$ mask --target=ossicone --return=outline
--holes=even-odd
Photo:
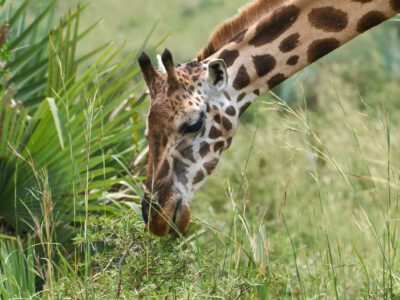
[[[151,84],[155,78],[158,74],[158,73],[152,64],[149,56],[144,52],[140,55],[140,56],[138,60],[139,64],[145,80],[148,86],[150,87]]]
[[[168,84],[170,88],[178,88],[179,86],[179,81],[177,77],[175,69],[171,52],[167,49],[165,49],[162,55],[162,62],[165,68],[168,75]]]

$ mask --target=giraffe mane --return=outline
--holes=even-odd
[[[256,0],[242,7],[237,15],[225,22],[214,31],[210,37],[208,44],[200,52],[197,57],[198,61],[202,61],[213,54],[239,34],[246,28],[253,24],[266,14],[275,8],[280,4],[287,0]]]

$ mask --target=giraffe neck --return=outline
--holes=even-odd
[[[266,92],[300,70],[314,62],[367,30],[396,15],[400,10],[400,0],[290,0],[284,2],[264,16],[251,26],[246,28],[228,43],[213,54],[208,58],[222,58],[226,63],[229,79],[225,96],[230,98],[239,111],[243,112],[258,96]]]

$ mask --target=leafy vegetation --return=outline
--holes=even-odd
[[[37,285],[33,282],[34,287],[52,288],[52,280],[56,277],[55,266],[72,247],[70,240],[77,231],[87,231],[86,223],[89,212],[96,214],[112,213],[123,206],[126,199],[137,201],[141,192],[137,184],[142,177],[130,173],[129,163],[146,145],[138,136],[138,131],[144,127],[144,123],[138,120],[137,114],[146,104],[141,89],[142,83],[134,83],[133,78],[139,71],[133,51],[121,62],[115,61],[115,57],[124,47],[109,43],[76,58],[76,53],[80,40],[92,30],[93,25],[82,31],[79,27],[80,12],[87,6],[78,6],[77,10],[61,18],[58,26],[54,26],[55,5],[57,1],[49,1],[44,8],[34,11],[33,18],[29,21],[33,0],[5,2],[1,12],[2,20],[2,91],[0,99],[0,198],[0,216],[6,222],[8,231],[35,239],[35,246],[28,246],[27,255],[45,256],[46,260],[38,259],[36,269],[38,275],[32,278],[41,282]],[[32,295],[32,282],[28,282],[29,293],[17,288],[26,284],[7,276],[25,265],[21,263],[10,271],[4,268],[5,280],[4,295],[11,298]],[[2,265],[7,265],[7,251],[11,256],[14,247],[22,254],[21,243],[15,244],[4,244]],[[15,274],[16,279],[25,278],[24,274]],[[80,254],[75,253],[75,260],[80,261]]]
[[[235,298],[254,287],[257,281],[257,274],[254,269],[248,267],[248,257],[246,253],[242,254],[243,261],[237,265],[234,263],[224,266],[224,250],[209,257],[201,251],[194,235],[191,240],[169,239],[155,239],[143,230],[143,224],[136,212],[131,211],[122,213],[116,218],[104,217],[90,220],[91,228],[89,238],[94,253],[91,257],[92,275],[89,280],[89,287],[86,287],[80,279],[63,278],[57,282],[56,294],[65,297],[75,299],[84,295],[87,288],[90,299],[129,298],[143,298],[162,297],[170,295],[176,298],[181,298],[189,295],[193,298],[200,298],[211,295],[222,297]],[[76,240],[77,245],[83,245],[86,237],[78,236]],[[232,278],[228,279],[224,276],[224,272],[229,272]],[[249,281],[243,279],[246,275],[255,277]],[[216,247],[221,247],[216,234]]]
[[[115,198],[107,192],[113,184],[124,182],[126,186],[133,187],[135,178],[126,181],[124,175],[120,170],[140,149],[134,133],[145,124],[135,122],[134,116],[142,106],[142,95],[134,96],[142,85],[130,82],[139,71],[134,62],[127,63],[136,53],[131,53],[123,62],[115,64],[112,60],[121,50],[123,46],[117,48],[112,44],[105,45],[80,58],[75,57],[78,41],[89,29],[80,34],[78,30],[80,6],[75,13],[71,13],[47,36],[47,26],[43,32],[45,43],[40,41],[37,46],[27,47],[30,42],[23,39],[24,35],[33,40],[31,32],[47,14],[50,19],[55,0],[51,2],[24,31],[25,13],[21,13],[30,1],[25,1],[10,17],[8,24],[10,33],[17,30],[12,26],[17,22],[22,33],[9,38],[7,42],[9,51],[14,52],[5,66],[10,75],[1,100],[3,124],[3,133],[1,137],[2,165],[3,169],[0,212],[4,219],[18,232],[27,231],[35,216],[41,215],[43,208],[40,195],[44,192],[40,181],[48,180],[52,203],[51,209],[55,219],[67,224],[81,221],[86,209],[99,211],[102,205],[104,211],[112,209]],[[102,53],[81,75],[77,70],[78,66],[98,52]],[[41,82],[34,93],[22,93],[23,90],[32,90],[36,82]],[[33,72],[20,72],[22,67],[28,70],[37,70],[37,77],[32,78]],[[15,48],[28,49],[24,52]],[[43,44],[49,48],[44,51]],[[13,107],[12,102],[19,101]]]
[[[34,253],[31,241],[29,238],[25,244],[26,250],[24,250],[24,246],[20,239],[15,240],[3,240],[0,246],[0,259],[1,263],[0,274],[0,288],[2,299],[8,299],[16,297],[21,298],[28,298],[34,296],[36,292],[35,289],[35,281],[36,273],[35,268]]]
[[[115,4],[121,17],[108,20],[102,34],[90,35],[98,17],[112,13],[108,2],[99,0],[87,7],[84,3],[58,21],[59,13],[67,11],[65,1],[25,1],[5,1],[0,13],[0,85],[0,212],[2,227],[0,246],[0,290],[2,298],[84,299],[182,299],[222,298],[227,299],[332,299],[396,299],[400,297],[399,229],[399,136],[400,54],[398,37],[400,23],[395,19],[368,33],[283,84],[272,94],[261,97],[244,115],[230,150],[226,152],[215,173],[192,201],[193,223],[184,237],[154,238],[145,230],[137,204],[141,194],[140,183],[143,178],[140,162],[146,145],[142,132],[146,104],[135,56],[145,47],[154,16],[173,12],[175,17],[163,18],[157,30],[151,29],[154,39],[163,41],[167,28],[178,30],[166,44],[181,60],[194,56],[215,24],[233,13],[244,2],[219,0],[161,1],[142,5],[129,1],[137,10],[133,15],[123,0]],[[128,47],[105,43],[104,37],[108,32],[129,36]],[[139,52],[128,52],[137,47]]]

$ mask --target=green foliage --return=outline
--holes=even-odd
[[[43,1],[34,11],[32,16],[32,6],[39,4],[31,0],[18,1],[9,1],[1,8],[0,19],[6,21],[3,25],[7,30],[7,41],[5,45],[8,57],[3,68],[9,73],[7,77],[7,86],[15,91],[15,98],[22,102],[25,107],[36,108],[46,95],[49,84],[47,78],[55,74],[49,72],[49,51],[51,42],[57,42],[57,54],[64,63],[63,68],[69,67],[63,71],[63,78],[66,82],[77,69],[78,65],[83,65],[94,54],[100,51],[104,46],[94,50],[88,49],[89,53],[84,55],[80,58],[76,58],[76,44],[91,32],[98,21],[90,25],[83,32],[78,32],[80,14],[87,6],[80,6],[73,12],[60,19],[58,26],[54,26],[55,12],[57,0]],[[65,37],[61,36],[64,32]]]
[[[198,246],[197,235],[184,240],[177,238],[161,239],[150,236],[144,229],[143,223],[139,218],[136,212],[132,210],[126,210],[112,218],[104,216],[99,218],[90,218],[88,239],[92,250],[90,265],[92,266],[90,276],[85,283],[81,277],[61,277],[52,293],[57,297],[69,297],[75,299],[87,291],[90,299],[111,299],[124,298],[133,299],[174,297],[178,298],[191,297],[195,299],[210,297],[219,297],[230,299],[250,294],[257,285],[257,274],[250,268],[252,264],[246,257],[245,251],[241,254],[242,261],[238,264],[225,260],[226,256],[224,250],[232,251],[231,247],[226,248],[215,235],[215,252],[211,250],[204,254]],[[86,242],[86,236],[78,236],[75,240],[77,247],[82,248]],[[84,265],[78,265],[78,273],[84,273]],[[244,281],[243,276],[250,277]]]
[[[141,196],[141,190],[137,184],[142,178],[131,173],[127,165],[146,145],[139,132],[145,125],[136,115],[147,105],[141,89],[143,82],[136,83],[134,77],[140,72],[137,63],[136,52],[131,52],[121,63],[114,60],[126,44],[117,47],[114,43],[107,43],[80,57],[76,57],[79,41],[95,27],[93,25],[82,31],[78,23],[83,6],[61,19],[59,25],[50,30],[57,0],[49,1],[37,9],[32,20],[28,23],[31,0],[10,3],[1,11],[1,16],[7,20],[7,30],[11,35],[1,39],[4,43],[1,61],[4,73],[0,99],[0,199],[0,216],[16,233],[34,237],[36,251],[32,253],[31,243],[27,244],[29,251],[24,253],[19,240],[18,259],[10,269],[2,268],[3,298],[34,296],[35,288],[30,285],[36,281],[38,289],[51,290],[53,282],[61,272],[70,272],[68,251],[64,249],[71,249],[70,239],[84,221],[86,226],[89,212],[95,214],[112,214],[123,206],[128,198],[134,207]],[[76,262],[89,259],[86,253],[79,253],[79,257],[75,256]],[[5,243],[3,257],[14,250]],[[25,268],[23,261],[30,263],[34,255],[36,264]],[[118,184],[118,189],[110,190]]]
[[[30,238],[26,243],[26,249],[20,239],[12,240],[7,240],[3,238],[0,241],[0,293],[3,299],[11,299],[22,298],[26,299],[32,297],[36,294],[35,281],[36,276],[33,247]]]
[[[9,60],[8,49],[7,45],[5,44],[3,44],[0,50],[0,59],[4,62]],[[4,70],[2,70],[2,72],[6,71]],[[1,73],[3,74],[5,73]]]
[[[61,20],[59,25],[47,36],[48,26],[43,30],[44,35],[38,35],[40,21],[47,19],[49,24],[54,12],[55,1],[51,1],[45,8],[40,10],[31,24],[24,26],[30,0],[26,0],[9,14],[9,25],[14,33],[8,40],[10,59],[6,66],[11,76],[2,92],[0,100],[0,118],[2,122],[0,138],[0,198],[0,215],[20,233],[34,229],[34,218],[41,218],[43,210],[41,177],[44,172],[49,180],[49,187],[54,207],[52,211],[54,219],[64,224],[80,222],[86,211],[113,211],[116,198],[126,197],[122,192],[116,197],[107,191],[115,184],[123,184],[136,194],[142,193],[136,186],[137,177],[126,180],[122,170],[144,145],[143,141],[138,140],[137,131],[145,125],[133,117],[147,103],[141,103],[144,98],[139,91],[142,83],[134,84],[132,80],[139,71],[134,51],[118,64],[113,59],[124,47],[109,43],[80,58],[75,57],[78,41],[93,28],[79,32],[79,19],[82,6]],[[78,65],[97,54],[101,53],[85,71],[78,71]],[[26,47],[28,41],[34,44],[30,47]],[[13,27],[17,22],[19,32]]]
[[[5,85],[6,75],[8,74],[8,70],[5,68],[5,64],[9,61],[9,57],[8,48],[6,44],[5,43],[8,37],[9,32],[7,24],[3,24],[0,30],[0,90],[4,89]]]

